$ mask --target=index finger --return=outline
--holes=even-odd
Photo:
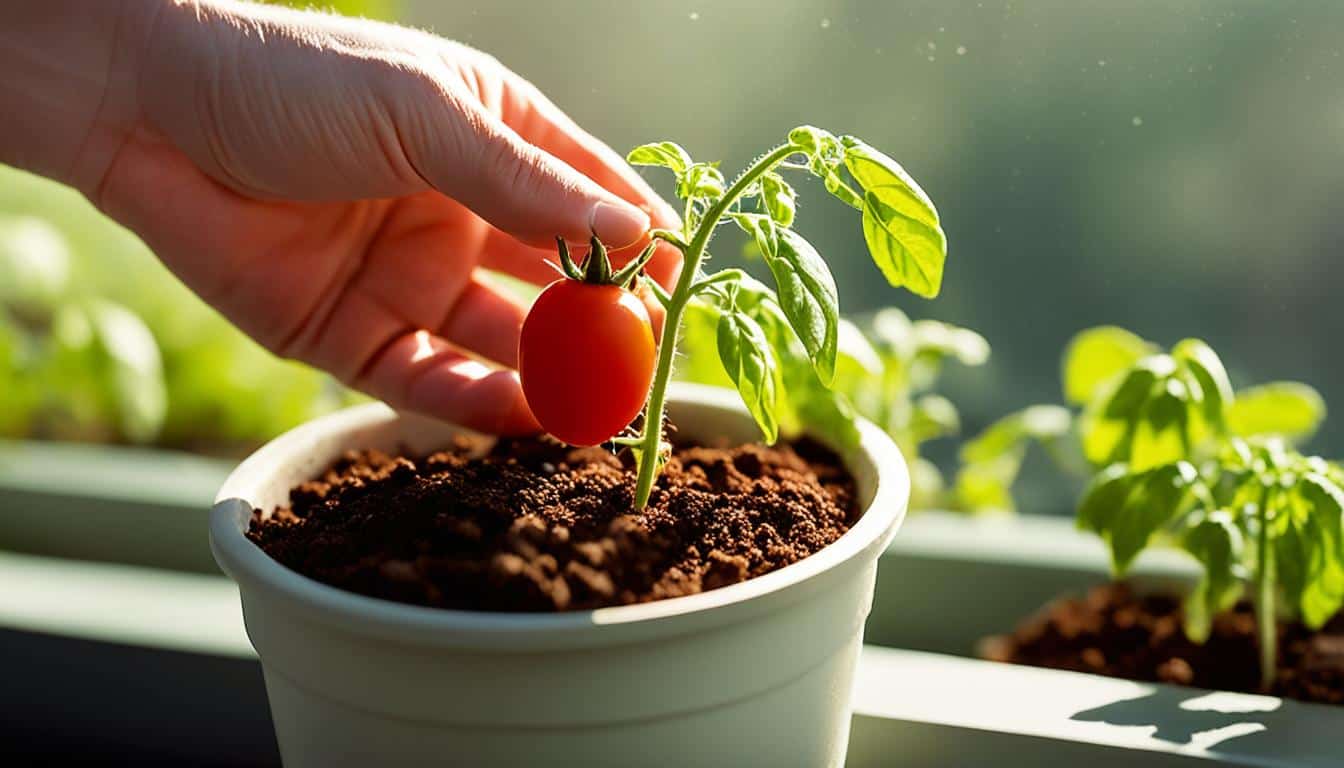
[[[516,131],[522,138],[564,162],[605,188],[647,212],[654,227],[677,229],[680,225],[680,218],[674,208],[653,190],[641,176],[618,153],[579,126],[528,81],[506,70],[499,107],[502,120]],[[673,246],[660,247],[647,269],[651,276],[670,289],[680,270],[680,254]],[[613,253],[614,260],[621,263],[637,254],[649,241],[645,240]]]

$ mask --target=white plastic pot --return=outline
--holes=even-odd
[[[247,632],[262,662],[280,750],[287,766],[539,766],[840,766],[846,751],[854,670],[873,593],[877,560],[904,517],[909,488],[906,464],[889,438],[873,425],[863,424],[861,446],[843,458],[856,479],[863,516],[839,541],[798,563],[761,577],[705,593],[639,605],[555,614],[449,611],[400,604],[341,591],[287,570],[243,536],[253,508],[268,510],[286,502],[290,487],[317,474],[346,448],[430,451],[460,430],[369,404],[317,420],[275,439],[242,463],[225,483],[210,516],[211,547],[220,566],[239,584]],[[682,385],[670,392],[669,413],[683,437],[748,442],[758,434],[732,391]]]

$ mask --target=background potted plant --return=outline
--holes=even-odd
[[[1095,765],[1130,765],[1137,760],[1252,765],[1330,765],[1338,762],[1339,709],[1266,696],[1231,693],[1228,689],[1329,701],[1338,688],[1329,649],[1339,647],[1338,625],[1312,630],[1333,613],[1337,464],[1304,456],[1291,445],[1309,439],[1325,415],[1324,401],[1311,387],[1293,382],[1275,382],[1233,391],[1217,357],[1202,342],[1181,342],[1169,353],[1123,329],[1105,326],[1080,333],[1067,348],[1062,365],[1066,397],[1079,411],[1062,429],[1034,430],[1012,425],[1040,405],[1010,415],[965,446],[999,444],[1016,454],[1040,436],[1070,474],[1060,481],[1091,480],[1076,521],[1030,514],[987,518],[932,512],[911,518],[883,560],[867,641],[919,651],[869,647],[859,694],[851,754],[875,757],[893,737],[940,746],[908,756],[917,765],[951,759],[968,764],[1008,759],[1029,764],[1085,759]],[[1050,600],[1096,588],[1088,598],[1064,600],[1028,623],[1008,647],[982,641],[1018,623]],[[1123,566],[1132,599],[1118,600],[1110,581],[1117,563]],[[1269,688],[1262,680],[1277,639],[1280,675]],[[1059,667],[1040,669],[973,659],[986,651],[992,658]],[[919,693],[917,704],[892,692]],[[1125,681],[1083,672],[1127,675]],[[1238,595],[1251,598],[1224,612]],[[947,692],[977,690],[973,699]],[[962,609],[950,621],[947,605]],[[1278,571],[1286,557],[1295,567]]]
[[[1097,660],[1103,638],[1078,638],[1080,655],[1091,642],[1093,666],[1098,670],[1219,687],[1247,687],[1333,701],[1329,691],[1302,677],[1300,651],[1283,660],[1279,652],[1280,618],[1300,619],[1308,633],[1320,629],[1344,604],[1344,496],[1339,465],[1294,451],[1288,443],[1309,437],[1325,413],[1322,399],[1311,387],[1293,382],[1275,382],[1234,393],[1219,357],[1203,342],[1185,339],[1165,354],[1120,329],[1099,329],[1079,338],[1065,358],[1066,391],[1085,402],[1077,429],[1083,454],[1097,469],[1078,507],[1078,526],[1105,540],[1117,577],[1125,574],[1141,551],[1156,543],[1172,545],[1195,559],[1203,575],[1185,595],[1181,613],[1185,639],[1199,646],[1209,640],[1216,615],[1233,608],[1246,592],[1252,598],[1259,673],[1244,680],[1238,663],[1218,665],[1218,654],[1239,656],[1231,626],[1225,625],[1210,647],[1193,654],[1170,648],[1144,661]],[[1110,359],[1111,370],[1085,364],[1089,357]],[[1281,662],[1290,680],[1275,682]],[[1209,671],[1216,665],[1234,668],[1228,674]],[[1033,650],[1025,649],[1019,658],[1033,660]]]

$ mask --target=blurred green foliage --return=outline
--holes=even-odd
[[[401,3],[397,0],[329,0],[314,2],[305,2],[301,0],[260,0],[267,3],[288,6],[296,8],[324,10],[350,16],[384,20],[395,20],[401,11]]]
[[[1314,388],[1299,382],[1278,381],[1234,391],[1221,359],[1205,342],[1195,339],[1183,339],[1165,353],[1159,346],[1119,327],[1101,326],[1079,332],[1067,346],[1062,359],[1062,390],[1069,405],[1078,409],[1076,413],[1062,405],[1033,405],[1001,418],[963,446],[957,482],[950,505],[978,513],[1014,511],[1012,491],[1030,444],[1041,444],[1062,470],[1077,477],[1100,476],[1115,466],[1124,465],[1126,476],[1137,476],[1180,461],[1208,461],[1225,449],[1228,439],[1278,440],[1298,446],[1315,433],[1326,416],[1325,400]]]
[[[956,435],[960,429],[960,417],[955,404],[935,391],[943,366],[951,360],[966,366],[981,366],[989,357],[989,344],[975,331],[932,320],[911,321],[903,311],[890,307],[853,321],[841,320],[835,374],[831,389],[842,397],[832,407],[851,408],[886,431],[900,447],[909,464],[912,488],[911,507],[918,510],[955,504],[938,467],[921,455],[921,446],[930,441]],[[693,303],[688,309],[681,332],[681,361],[674,373],[683,380],[732,387],[717,357],[716,317]],[[785,436],[843,421],[804,411],[795,419],[780,425]],[[810,386],[821,386],[809,372],[801,380],[785,386],[796,398]],[[844,436],[831,434],[831,438],[840,442]]]
[[[177,282],[135,238],[98,213],[77,192],[15,170],[0,167],[0,295],[0,436],[117,442],[191,448],[215,452],[236,452],[349,401],[352,396],[325,376],[300,364],[278,360],[241,334]]]

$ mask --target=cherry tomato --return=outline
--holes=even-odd
[[[531,308],[522,326],[519,354],[519,370],[526,401],[542,427],[562,442],[578,446],[595,446],[615,436],[640,413],[649,391],[656,363],[656,347],[648,309],[636,295],[618,285],[590,283],[564,278],[546,286]]]

